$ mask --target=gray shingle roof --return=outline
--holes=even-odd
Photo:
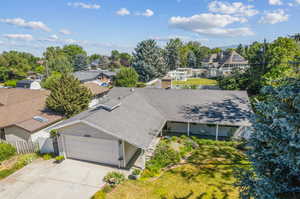
[[[82,82],[91,81],[97,79],[97,78],[101,73],[103,71],[91,70],[89,71],[78,71],[73,73],[73,74],[78,80]]]
[[[147,148],[153,139],[159,132],[164,123],[167,121],[190,122],[242,126],[250,126],[249,118],[251,114],[251,110],[248,97],[245,91],[202,90],[188,90],[182,89],[178,90],[172,89],[168,90],[162,89],[140,88],[131,89],[127,88],[113,88],[108,95],[101,99],[101,104],[107,104],[121,102],[120,106],[112,111],[108,111],[99,106],[91,110],[86,111],[76,116],[65,121],[58,126],[62,126],[75,121],[85,121],[102,129],[107,133],[124,140],[141,148]]]

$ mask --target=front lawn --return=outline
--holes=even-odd
[[[233,185],[236,180],[233,174],[235,168],[249,167],[245,154],[238,149],[240,145],[236,142],[214,141],[183,136],[181,137],[174,137],[162,140],[156,149],[154,157],[148,162],[140,180],[128,180],[111,191],[107,193],[105,198],[110,199],[174,199],[178,198],[189,199],[239,199],[239,191]]]
[[[216,86],[218,84],[216,80],[209,79],[203,78],[190,78],[186,81],[180,81],[178,80],[172,81],[172,85],[176,86],[178,85],[185,86],[183,85],[188,86],[197,85],[195,86],[205,85]]]

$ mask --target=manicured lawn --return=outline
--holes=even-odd
[[[172,84],[175,85],[185,85],[189,86],[194,85],[213,85],[211,86],[217,85],[217,81],[215,80],[208,79],[204,78],[191,78],[186,81],[172,81]]]
[[[148,163],[141,179],[137,180],[128,180],[123,184],[118,186],[112,191],[106,194],[106,199],[197,199],[239,199],[239,190],[233,185],[236,180],[233,174],[235,168],[245,167],[249,167],[246,157],[243,152],[237,149],[240,143],[230,142],[219,142],[194,138],[192,139],[184,137],[174,137],[161,141],[158,150],[155,154],[154,158]],[[162,154],[166,154],[167,158],[161,157]],[[176,159],[179,153],[180,160]],[[168,165],[167,168],[162,166]]]

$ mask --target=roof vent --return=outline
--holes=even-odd
[[[109,111],[111,111],[117,108],[121,105],[121,102],[118,100],[111,100],[106,103],[104,104],[101,104],[101,107],[106,110]]]
[[[130,91],[133,92],[135,91],[134,88],[130,88]]]
[[[48,122],[48,119],[45,118],[40,116],[34,116],[33,119],[39,122],[44,123]]]

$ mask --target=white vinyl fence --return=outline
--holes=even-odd
[[[9,142],[0,139],[0,142],[2,142],[10,144],[14,146],[15,147],[18,154],[22,154],[38,152],[39,150],[39,145],[36,141],[35,143],[31,141],[27,141],[29,142],[18,140],[20,141]]]

